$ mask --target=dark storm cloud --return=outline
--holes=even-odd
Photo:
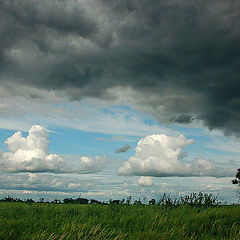
[[[96,1],[92,0],[86,1],[71,0],[67,1],[55,1],[0,0],[0,66],[1,74],[0,83],[10,82],[17,82],[25,85],[63,92],[72,99],[78,100],[86,96],[93,96],[101,98],[110,98],[108,89],[118,86],[123,87],[129,87],[133,90],[135,99],[134,104],[139,108],[152,114],[162,121],[189,123],[195,119],[200,119],[211,129],[221,129],[227,134],[239,134],[240,124],[240,33],[239,28],[240,2],[235,0],[225,1],[221,0],[205,1],[190,0],[178,1],[160,1],[146,0],[142,1],[126,0],[114,1],[106,0]]]
[[[45,26],[52,29],[63,32],[70,32],[78,34],[84,37],[90,36],[96,29],[96,23],[92,21],[85,14],[84,9],[76,5],[77,1],[68,3],[69,2],[65,0],[59,1],[36,1],[22,0],[20,1],[11,0],[7,1],[1,1],[1,11],[10,17],[15,19],[14,20],[24,27],[28,27],[32,28],[41,26]]]
[[[182,115],[177,116],[176,118],[172,119],[173,122],[186,124],[191,123],[194,119],[194,117],[189,115],[182,114]]]

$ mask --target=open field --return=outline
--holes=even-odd
[[[240,239],[240,206],[236,205],[232,206],[196,207],[182,206],[171,208],[164,208],[161,206],[139,205],[78,205],[68,204],[14,203],[2,202],[0,205],[0,240],[35,239],[135,239],[218,239]]]

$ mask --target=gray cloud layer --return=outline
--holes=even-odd
[[[127,145],[122,146],[124,147],[118,148],[114,151],[116,152],[114,153],[120,153],[127,152],[131,147],[131,146],[127,144]]]
[[[14,87],[16,82],[23,85],[52,90],[77,100],[87,96],[99,97],[108,99],[114,97],[114,91],[108,91],[115,87],[130,88],[135,100],[134,104],[140,108],[152,114],[162,121],[185,123],[189,123],[196,119],[200,119],[211,129],[221,129],[227,134],[239,134],[240,106],[240,83],[239,79],[240,59],[240,33],[239,28],[240,10],[240,2],[235,0],[223,1],[214,0],[192,1],[159,1],[151,0],[146,1],[124,0],[117,1],[102,0],[98,1],[94,0],[83,1],[71,0],[66,1],[54,0],[50,1],[0,0],[0,34],[1,38],[0,47],[0,84],[11,89],[14,94],[21,94]]]

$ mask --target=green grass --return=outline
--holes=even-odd
[[[164,239],[205,239],[240,239],[240,206],[228,206],[198,207],[182,206],[171,208],[163,208],[162,206],[138,205],[82,205],[60,204],[46,204],[36,203],[32,204],[22,203],[14,203],[0,202],[0,240],[37,239],[119,239],[134,239],[132,240],[143,239]]]

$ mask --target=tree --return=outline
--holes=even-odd
[[[142,205],[142,203],[140,199],[140,197],[137,201],[136,199],[133,204],[136,205]]]
[[[27,198],[26,203],[34,203],[34,200],[32,199],[28,199]]]
[[[56,199],[52,202],[55,204],[59,204],[61,201],[57,199]]]
[[[88,199],[84,198],[80,198],[80,197],[76,199],[76,203],[79,204],[88,204]]]
[[[126,203],[128,206],[131,202],[131,196],[129,196],[128,198],[127,196]]]
[[[237,194],[240,202],[240,167],[239,169],[238,167],[237,172],[235,176],[235,179],[232,180],[232,184],[234,184],[238,185],[238,187],[236,191],[237,191]]]
[[[102,204],[102,202],[94,199],[90,199],[90,204]]]
[[[232,180],[232,184],[236,184],[240,185],[240,168],[238,168],[235,178],[235,179]]]
[[[156,200],[155,199],[151,199],[149,202],[149,205],[155,205],[156,204]]]
[[[119,204],[120,202],[120,200],[113,200],[110,202],[109,200],[110,204]]]
[[[38,202],[43,203],[44,203],[44,198],[40,198]]]

